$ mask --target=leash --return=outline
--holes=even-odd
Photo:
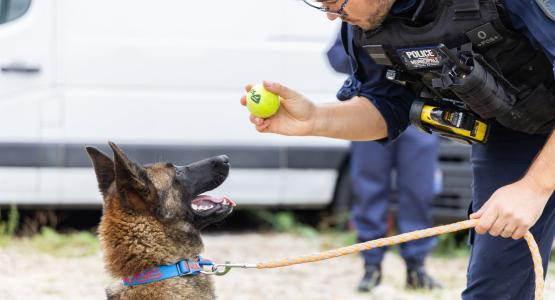
[[[360,243],[349,246],[313,254],[286,258],[253,264],[234,264],[227,262],[223,264],[213,264],[210,271],[202,271],[201,273],[212,275],[225,275],[233,268],[249,268],[264,269],[275,268],[320,261],[355,253],[376,248],[400,244],[410,241],[463,230],[473,228],[478,225],[478,219],[473,219],[455,223],[411,232],[403,234]],[[536,242],[532,234],[528,231],[524,237],[530,250],[534,266],[535,282],[535,300],[543,300],[543,295],[544,285],[542,259]]]

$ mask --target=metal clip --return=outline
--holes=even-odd
[[[221,276],[225,275],[233,268],[254,268],[258,267],[254,264],[232,264],[231,262],[227,261],[223,264],[214,264],[211,266],[211,270],[207,271],[201,271],[201,273],[208,275],[212,275]]]

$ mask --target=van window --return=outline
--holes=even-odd
[[[0,0],[0,24],[6,23],[16,19],[24,15],[28,10],[32,0]]]

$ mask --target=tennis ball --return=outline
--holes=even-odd
[[[261,118],[268,118],[274,115],[278,111],[280,104],[279,96],[265,89],[261,83],[257,85],[253,86],[246,96],[247,107],[251,114],[256,117]]]

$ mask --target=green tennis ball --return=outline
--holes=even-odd
[[[246,96],[247,107],[251,114],[256,117],[261,118],[268,118],[274,115],[278,111],[280,104],[279,96],[265,89],[261,83],[257,85],[253,86]]]

